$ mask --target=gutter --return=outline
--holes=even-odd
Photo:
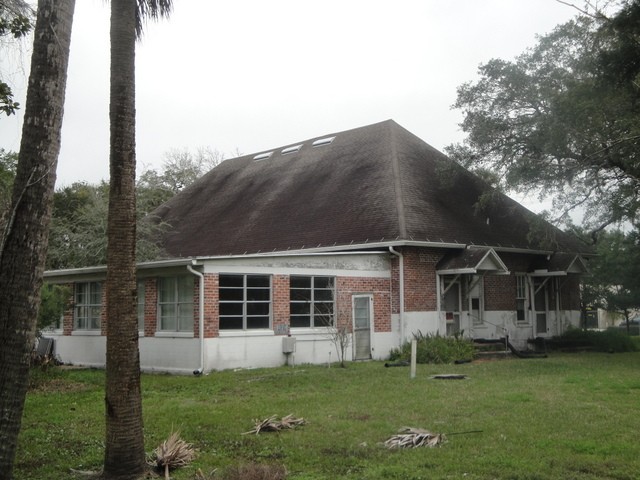
[[[185,266],[189,272],[199,277],[199,327],[200,349],[200,364],[199,368],[193,371],[193,375],[202,375],[204,372],[204,362],[205,351],[204,344],[204,275],[200,272],[197,271],[190,265]],[[197,261],[193,260],[193,264],[195,265]]]
[[[403,255],[399,252],[395,250],[393,246],[389,246],[389,252],[394,256],[398,257],[399,261],[399,308],[400,334],[400,338],[399,345],[402,346],[404,339],[404,312],[405,308],[404,293],[404,259]]]

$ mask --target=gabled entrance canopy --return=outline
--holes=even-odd
[[[442,275],[464,274],[481,275],[508,275],[509,271],[505,264],[493,248],[483,248],[469,247],[464,250],[448,254],[437,264],[436,269],[437,274]]]
[[[538,261],[533,264],[529,275],[533,277],[537,276],[541,277],[556,276],[565,276],[569,274],[585,274],[589,272],[585,261],[580,255],[563,253],[557,253],[548,257],[541,261]]]

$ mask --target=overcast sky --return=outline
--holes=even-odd
[[[493,58],[511,59],[535,43],[535,34],[543,34],[574,16],[577,11],[554,0],[175,0],[171,19],[149,24],[137,51],[137,155],[139,167],[160,167],[164,153],[171,149],[211,147],[230,157],[236,152],[250,154],[314,137],[392,119],[438,149],[464,138],[458,126],[462,114],[450,108],[456,98],[456,86],[476,78],[478,65]],[[77,181],[95,182],[108,178],[109,3],[102,0],[76,0],[61,153],[58,170],[58,187]],[[0,148],[18,151],[22,116],[0,118]],[[27,73],[14,69],[10,79],[19,95]]]

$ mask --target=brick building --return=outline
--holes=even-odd
[[[168,259],[138,265],[138,302],[141,362],[143,369],[180,372],[280,365],[287,361],[318,363],[338,360],[334,343],[336,329],[349,333],[348,359],[382,358],[416,332],[486,338],[508,337],[523,349],[528,339],[557,334],[579,321],[579,275],[584,272],[589,251],[574,238],[545,223],[516,202],[499,193],[394,122],[387,121],[225,161],[154,212],[153,220],[170,225],[162,241]],[[105,266],[46,272],[47,282],[69,284],[74,297],[58,329],[46,333],[56,339],[56,352],[64,362],[97,366],[104,365],[106,321],[103,305]]]

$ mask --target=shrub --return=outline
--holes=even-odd
[[[623,332],[613,329],[602,331],[583,330],[575,328],[568,330],[561,335],[552,338],[548,345],[553,349],[574,349],[585,348],[596,351],[607,352],[623,352],[638,351],[637,346],[631,338]]]
[[[474,354],[474,347],[471,341],[463,338],[462,334],[458,334],[452,337],[444,337],[437,334],[424,334],[419,331],[413,335],[417,342],[417,352],[416,359],[417,363],[425,364],[430,363],[439,364],[452,363],[456,361],[472,359]],[[411,356],[411,342],[409,341],[404,343],[401,347],[394,349],[390,353],[390,361],[409,361]]]

